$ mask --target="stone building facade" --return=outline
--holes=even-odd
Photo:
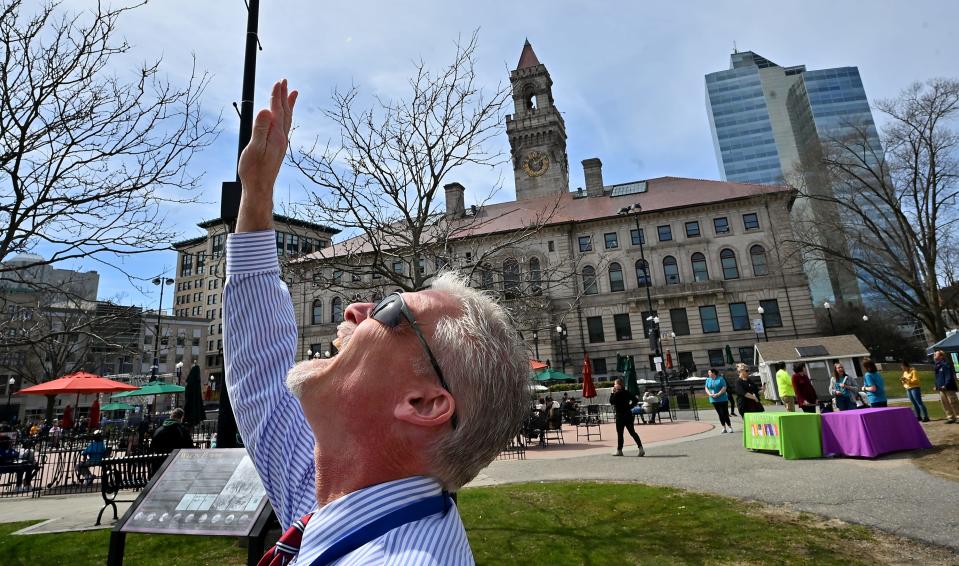
[[[530,355],[577,376],[588,353],[597,377],[614,372],[618,354],[634,355],[638,370],[654,371],[654,348],[648,337],[654,315],[658,317],[662,352],[668,351],[673,363],[701,373],[711,366],[729,367],[727,348],[734,361],[751,363],[756,340],[815,335],[817,324],[799,254],[784,245],[794,193],[788,187],[665,177],[610,185],[604,183],[600,158],[583,159],[586,188],[569,191],[565,125],[554,104],[549,75],[527,42],[516,70],[511,73],[515,113],[506,119],[516,185],[516,201],[477,207],[465,207],[462,184],[446,185],[446,218],[480,219],[469,238],[444,242],[442,256],[418,265],[431,274],[448,265],[473,272],[473,284],[497,292],[514,311],[517,326],[528,343]],[[299,359],[333,353],[332,341],[346,305],[353,301],[373,301],[393,290],[385,285],[364,297],[348,285],[319,288],[308,279],[291,289],[300,331]],[[487,268],[472,269],[482,243],[528,228],[537,218],[543,225],[521,245],[500,250]],[[329,270],[338,248],[357,249],[358,245],[336,245],[305,263],[315,276]],[[529,301],[516,298],[520,288],[533,291]],[[763,321],[764,333],[757,334],[756,320]],[[373,281],[362,281],[367,290]]]

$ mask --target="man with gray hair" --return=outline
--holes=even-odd
[[[285,154],[297,93],[288,91],[286,80],[274,84],[269,109],[260,110],[238,167],[243,189],[236,231],[227,242],[227,280],[224,290],[226,380],[240,431],[281,523],[289,529],[259,564],[473,564],[472,554],[457,509],[446,493],[459,489],[487,465],[518,431],[525,411],[527,363],[523,346],[505,311],[486,295],[467,286],[453,274],[438,275],[429,291],[391,294],[377,304],[354,303],[347,308],[336,335],[337,356],[294,363],[297,342],[295,317],[289,291],[280,278],[272,220],[273,187]]]

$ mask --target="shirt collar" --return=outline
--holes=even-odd
[[[346,534],[360,526],[377,519],[407,504],[442,493],[442,487],[435,479],[424,476],[415,476],[374,485],[355,491],[337,499],[315,510],[303,533],[300,553],[297,559],[297,564],[307,564]]]

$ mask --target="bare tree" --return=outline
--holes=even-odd
[[[21,266],[6,266],[12,256],[40,248],[46,257],[33,260],[28,267],[84,258],[108,263],[116,255],[140,254],[168,248],[177,234],[164,222],[163,205],[190,202],[199,179],[186,170],[191,157],[214,140],[220,118],[209,119],[200,109],[200,98],[208,82],[207,75],[193,72],[185,86],[176,87],[159,75],[160,61],[145,62],[126,79],[110,73],[109,62],[129,52],[131,46],[116,36],[121,15],[147,2],[112,9],[99,4],[82,13],[63,13],[55,1],[37,7],[19,0],[0,0],[0,279],[15,279]]]
[[[340,227],[350,238],[314,254],[314,285],[347,294],[385,289],[422,290],[436,269],[454,268],[472,279],[480,287],[500,287],[505,299],[513,301],[521,297],[539,297],[555,283],[560,272],[542,264],[541,270],[519,268],[508,260],[520,256],[528,243],[554,215],[561,198],[533,210],[521,205],[486,206],[502,183],[496,183],[477,205],[465,207],[460,186],[457,206],[445,206],[447,180],[464,166],[492,168],[506,161],[502,154],[490,148],[492,140],[502,133],[508,90],[500,86],[489,95],[478,86],[475,67],[476,33],[467,42],[457,42],[453,63],[437,72],[431,72],[421,60],[415,66],[408,98],[396,100],[377,99],[373,108],[362,108],[357,87],[333,93],[332,108],[323,112],[340,130],[340,142],[323,146],[318,142],[295,153],[293,163],[317,188],[303,214],[311,215],[315,222]],[[507,224],[512,227],[504,231],[497,227]]]
[[[805,256],[846,264],[868,291],[909,318],[917,318],[932,338],[943,338],[946,327],[942,312],[940,285],[952,275],[943,272],[944,243],[951,235],[959,218],[957,207],[959,164],[959,138],[952,126],[959,112],[959,81],[938,79],[911,86],[894,99],[878,102],[877,108],[889,121],[881,133],[882,149],[874,142],[877,132],[861,124],[845,124],[845,134],[828,140],[812,158],[803,161],[799,197],[807,200],[818,214],[796,221],[797,242]]]

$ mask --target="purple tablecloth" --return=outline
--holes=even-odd
[[[904,407],[891,407],[889,408],[874,408],[826,413],[822,415],[822,447],[824,456],[835,455],[857,456],[872,458],[883,454],[897,451],[930,448],[931,444],[911,409]]]

